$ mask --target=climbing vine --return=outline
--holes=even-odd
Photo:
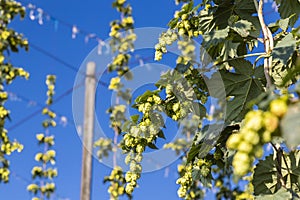
[[[24,35],[18,33],[11,28],[9,28],[9,25],[14,18],[19,15],[23,18],[25,14],[25,8],[21,6],[21,4],[13,0],[2,0],[0,3],[0,135],[1,133],[0,140],[0,182],[5,182],[6,184],[9,180],[10,171],[9,168],[10,164],[7,156],[8,156],[13,152],[17,150],[19,152],[23,150],[23,145],[16,141],[11,139],[8,132],[5,127],[6,123],[10,118],[10,112],[5,105],[6,100],[7,102],[8,95],[6,91],[6,86],[12,83],[15,78],[20,77],[25,77],[27,80],[29,77],[29,73],[22,68],[14,66],[11,61],[10,56],[11,52],[18,52],[19,49],[23,48],[28,51],[28,41],[22,36]]]
[[[53,180],[58,174],[57,169],[53,167],[55,164],[56,151],[53,149],[54,141],[54,135],[50,133],[50,128],[56,126],[55,120],[56,116],[55,112],[49,107],[53,104],[53,100],[56,78],[54,75],[48,75],[46,79],[46,84],[48,88],[47,93],[46,107],[43,109],[42,114],[47,117],[42,123],[44,129],[44,133],[37,133],[36,137],[38,145],[43,149],[35,155],[35,160],[40,164],[33,167],[31,171],[32,178],[35,182],[27,186],[27,190],[35,196],[31,200],[37,200],[50,199],[56,188],[55,184]]]
[[[104,156],[108,156],[108,149],[113,153],[113,161],[114,169],[112,170],[110,175],[104,178],[104,182],[109,182],[110,184],[108,191],[110,195],[110,199],[119,199],[119,197],[126,194],[131,200],[131,194],[133,190],[133,181],[132,176],[129,180],[129,172],[127,172],[125,176],[123,170],[117,163],[117,148],[121,148],[118,139],[121,135],[122,126],[127,119],[126,114],[127,107],[131,100],[130,88],[125,88],[121,82],[121,77],[123,76],[127,79],[132,79],[132,75],[129,69],[130,52],[134,51],[134,42],[136,39],[133,29],[134,20],[132,16],[132,6],[124,0],[115,0],[112,5],[120,14],[120,20],[115,20],[110,23],[111,29],[109,34],[111,38],[110,43],[111,51],[116,55],[112,58],[112,62],[108,66],[108,72],[117,72],[117,76],[112,78],[111,79],[108,89],[116,93],[115,104],[110,107],[107,111],[110,116],[110,126],[114,131],[113,140],[104,138],[100,138],[95,142],[94,146],[100,149],[97,152],[100,159]],[[135,181],[134,186],[137,186]],[[138,173],[137,175],[134,177],[138,177]]]

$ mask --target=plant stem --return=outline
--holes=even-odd
[[[283,179],[283,178],[281,170],[282,166],[281,168],[281,160],[282,156],[281,147],[277,148],[276,145],[271,142],[271,144],[276,152],[276,161],[277,161],[276,163],[277,177],[280,182],[278,180],[277,184],[277,189],[278,189],[282,186],[286,187],[284,186],[286,185],[284,180]]]
[[[265,52],[266,54],[270,54],[272,51],[274,47],[274,41],[273,36],[270,30],[265,23],[263,15],[263,0],[260,0],[258,6],[257,4],[257,0],[253,0],[257,10],[259,21],[261,25],[264,39]],[[264,72],[266,79],[267,83],[266,87],[269,88],[271,87],[272,83],[272,81],[270,76],[269,71],[272,66],[272,56],[271,56],[264,58]]]
[[[286,158],[283,154],[282,150],[279,146],[279,148],[275,147],[277,146],[271,142],[271,144],[275,150],[277,155],[278,155],[279,160],[280,158],[280,162],[281,162],[281,158],[282,158],[286,167],[286,171],[287,170],[290,181],[291,184],[292,182],[291,178],[291,174]],[[287,188],[286,184],[286,182],[283,186],[287,189],[292,191],[292,188]],[[281,163],[280,164],[280,171],[281,169]],[[281,175],[281,172],[280,173]]]
[[[117,167],[117,147],[118,143],[117,140],[119,135],[119,131],[117,126],[114,126],[114,133],[113,148],[113,166],[114,168]],[[116,97],[116,105],[120,104],[119,103],[119,97]]]
[[[264,52],[260,53],[258,53],[248,54],[232,58],[222,61],[215,63],[214,66],[216,66],[224,63],[227,62],[234,60],[245,58],[249,57],[260,56],[265,54],[266,56],[266,53]]]

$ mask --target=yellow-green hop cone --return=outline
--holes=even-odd
[[[253,148],[252,144],[251,144],[246,141],[242,141],[238,146],[237,150],[241,152],[250,153],[251,152]]]
[[[264,122],[265,128],[267,131],[274,132],[277,128],[279,124],[279,121],[276,115],[271,112],[265,112],[264,115]]]
[[[237,149],[238,146],[241,141],[242,138],[240,134],[232,134],[228,139],[226,143],[226,146],[230,149]]]
[[[282,117],[287,111],[288,107],[286,101],[282,99],[277,99],[273,100],[270,104],[270,112],[279,117]]]

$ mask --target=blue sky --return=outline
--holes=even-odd
[[[17,98],[11,98],[7,105],[11,112],[12,121],[6,124],[11,138],[15,138],[26,146],[22,153],[10,155],[12,176],[9,184],[1,184],[0,189],[0,199],[11,200],[17,200],[30,199],[31,195],[25,190],[31,179],[30,171],[35,164],[34,154],[40,150],[35,139],[35,134],[43,131],[41,124],[43,117],[38,113],[40,104],[44,104],[46,91],[45,78],[48,73],[57,75],[56,97],[63,96],[53,107],[57,114],[67,117],[68,121],[66,126],[60,125],[52,131],[56,139],[55,148],[57,152],[57,167],[60,175],[54,180],[57,185],[57,196],[53,199],[70,199],[75,200],[79,199],[82,145],[72,118],[72,92],[68,93],[73,86],[76,75],[76,71],[69,68],[32,47],[28,53],[21,52],[12,56],[13,63],[24,68],[31,73],[28,81],[19,78],[13,85],[8,87],[8,91],[15,94]],[[44,19],[42,26],[38,22],[30,20],[28,16],[21,22],[17,18],[11,25],[14,29],[24,34],[35,47],[45,50],[65,62],[78,69],[87,55],[98,44],[94,39],[85,44],[85,37],[79,34],[73,40],[71,27],[65,25],[64,22],[71,25],[76,25],[79,29],[88,33],[94,33],[100,38],[105,40],[108,36],[110,21],[119,18],[119,14],[111,7],[111,1],[102,1],[88,0],[84,1],[74,0],[66,0],[62,1],[54,0],[45,0],[41,1],[35,0],[21,0],[24,5],[31,3],[41,8],[53,17],[60,20],[56,21]],[[176,192],[178,187],[175,183],[177,178],[176,163],[169,167],[155,172],[143,174],[139,182],[140,186],[134,193],[135,199],[149,200],[154,198],[158,200],[171,199],[178,199]],[[135,20],[135,27],[165,27],[177,8],[172,1],[144,0],[142,1],[131,1]],[[109,168],[94,159],[92,199],[109,199],[107,192],[107,186],[102,183],[103,177],[111,172]],[[107,116],[100,119],[107,122]],[[102,90],[101,86],[96,90]],[[98,99],[97,103],[102,104]],[[23,121],[25,123],[17,124]]]

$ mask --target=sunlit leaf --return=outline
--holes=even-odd
[[[294,38],[292,33],[288,33],[283,39],[277,43],[273,50],[272,55],[274,59],[278,59],[279,61],[285,65],[286,65],[288,60],[292,55],[296,48],[296,41]]]
[[[282,188],[275,193],[276,194],[268,195],[260,195],[255,197],[256,200],[276,200],[291,199],[292,197],[291,193],[285,189],[283,188]]]
[[[298,182],[299,177],[300,173],[300,151],[296,150],[289,153],[289,154],[282,152],[280,157],[276,156],[272,154],[268,156],[263,160],[259,161],[254,170],[253,180],[252,182],[254,186],[254,195],[274,194],[282,188],[283,188],[283,183],[287,188],[291,188],[294,191],[292,196],[298,196],[299,189]]]

